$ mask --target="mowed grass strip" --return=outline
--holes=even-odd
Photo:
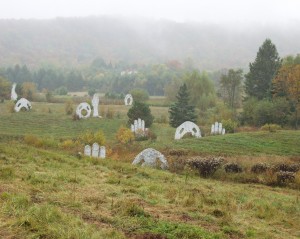
[[[7,238],[150,238],[235,238],[299,238],[300,226],[298,222],[300,215],[300,191],[283,188],[275,188],[252,184],[240,184],[199,178],[193,174],[187,175],[179,175],[156,169],[143,168],[119,161],[84,158],[80,159],[73,157],[62,151],[38,149],[27,145],[4,143],[0,143],[0,231],[5,231]]]

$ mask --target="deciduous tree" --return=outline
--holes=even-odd
[[[274,78],[273,83],[273,92],[275,97],[278,96],[285,96],[290,102],[292,104],[295,111],[295,126],[297,130],[298,124],[298,116],[300,108],[300,64],[295,64],[293,65],[285,65],[281,67],[276,77]]]

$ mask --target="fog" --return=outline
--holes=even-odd
[[[97,16],[107,15],[120,16],[139,16],[155,19],[167,19],[179,22],[191,21],[217,23],[221,24],[226,23],[237,24],[241,25],[251,23],[260,23],[287,24],[300,20],[300,16],[299,12],[300,6],[300,1],[296,0],[225,0],[208,0],[204,1],[194,0],[153,0],[149,1],[131,0],[123,1],[125,0],[29,0],[25,1],[13,0],[0,0],[1,5],[0,14],[0,19],[26,19],[31,18],[40,19],[44,19],[60,17],[74,17]]]

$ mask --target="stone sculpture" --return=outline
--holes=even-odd
[[[18,98],[16,91],[15,92],[16,87],[16,83],[14,83],[12,87],[11,94],[11,100],[15,101],[16,99],[17,101],[17,96]]]
[[[124,102],[126,106],[130,105],[128,106],[132,105],[133,101],[133,98],[131,94],[127,94],[124,99]]]
[[[92,101],[93,111],[93,117],[99,117],[98,109],[99,101],[99,94],[94,94],[93,97]]]
[[[77,108],[76,110],[76,114],[80,119],[82,118],[86,119],[86,118],[90,117],[91,113],[91,107],[88,103],[84,102],[82,103],[80,103]],[[82,115],[82,111],[84,110],[86,111],[86,115]]]
[[[99,151],[100,147],[98,143],[94,143],[92,146],[92,157],[97,157],[95,158],[99,157]]]
[[[31,103],[26,99],[25,98],[21,98],[21,99],[16,102],[18,103],[16,103],[14,108],[15,112],[19,112],[22,108],[24,108],[28,111],[32,108]]]
[[[175,138],[176,140],[180,139],[187,133],[191,133],[193,137],[199,138],[201,137],[201,133],[199,127],[194,123],[190,121],[187,121],[183,123],[178,127],[177,128],[175,134]]]
[[[211,135],[215,135],[220,134],[224,135],[225,133],[225,128],[223,128],[222,123],[214,122],[216,123],[212,124],[211,129]]]
[[[84,148],[84,155],[87,156],[91,156],[91,146],[90,145],[86,145]]]
[[[137,120],[134,120],[134,124],[131,124],[131,131],[134,133],[141,132],[145,132],[146,128],[145,130],[145,121],[140,119],[139,117]]]
[[[105,159],[106,155],[106,150],[105,146],[101,146],[101,148],[98,143],[94,143],[92,146],[92,148],[90,145],[86,145],[84,148],[84,155],[87,156],[92,157],[90,156],[97,158]]]
[[[101,146],[100,149],[99,156],[102,160],[103,159],[106,157],[106,150],[105,146]]]
[[[164,155],[162,154],[158,151],[152,148],[148,148],[144,150],[137,155],[132,163],[134,165],[140,164],[141,162],[141,166],[157,167],[160,163],[160,168],[165,169],[169,168],[168,167],[168,163]]]

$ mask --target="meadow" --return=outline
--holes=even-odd
[[[151,129],[157,135],[157,139],[132,143],[128,145],[120,145],[116,140],[116,133],[121,125],[126,125],[128,107],[121,105],[100,105],[100,115],[105,116],[101,119],[91,118],[74,122],[71,115],[66,115],[64,109],[65,105],[61,103],[33,103],[33,109],[29,112],[11,113],[7,102],[0,106],[0,238],[135,238],[139,239],[156,238],[300,238],[300,195],[299,188],[284,186],[268,186],[258,183],[238,180],[237,176],[225,176],[219,170],[215,176],[207,179],[188,169],[178,172],[139,167],[130,164],[136,154],[145,148],[152,147],[168,155],[169,150],[185,150],[188,156],[223,156],[227,160],[240,163],[246,166],[254,162],[285,162],[294,163],[300,161],[300,131],[282,130],[272,133],[267,131],[243,132],[221,136],[208,136],[208,127],[200,127],[205,137],[198,139],[189,138],[178,141],[173,140],[175,130],[164,123],[155,122]],[[107,141],[107,145],[113,152],[104,160],[80,157],[75,153],[53,145],[37,147],[24,142],[25,135],[34,135],[58,143],[66,139],[73,139],[86,130],[103,130]],[[150,108],[156,118],[167,116],[168,108],[156,105]],[[108,111],[113,112],[113,117],[105,117]]]

